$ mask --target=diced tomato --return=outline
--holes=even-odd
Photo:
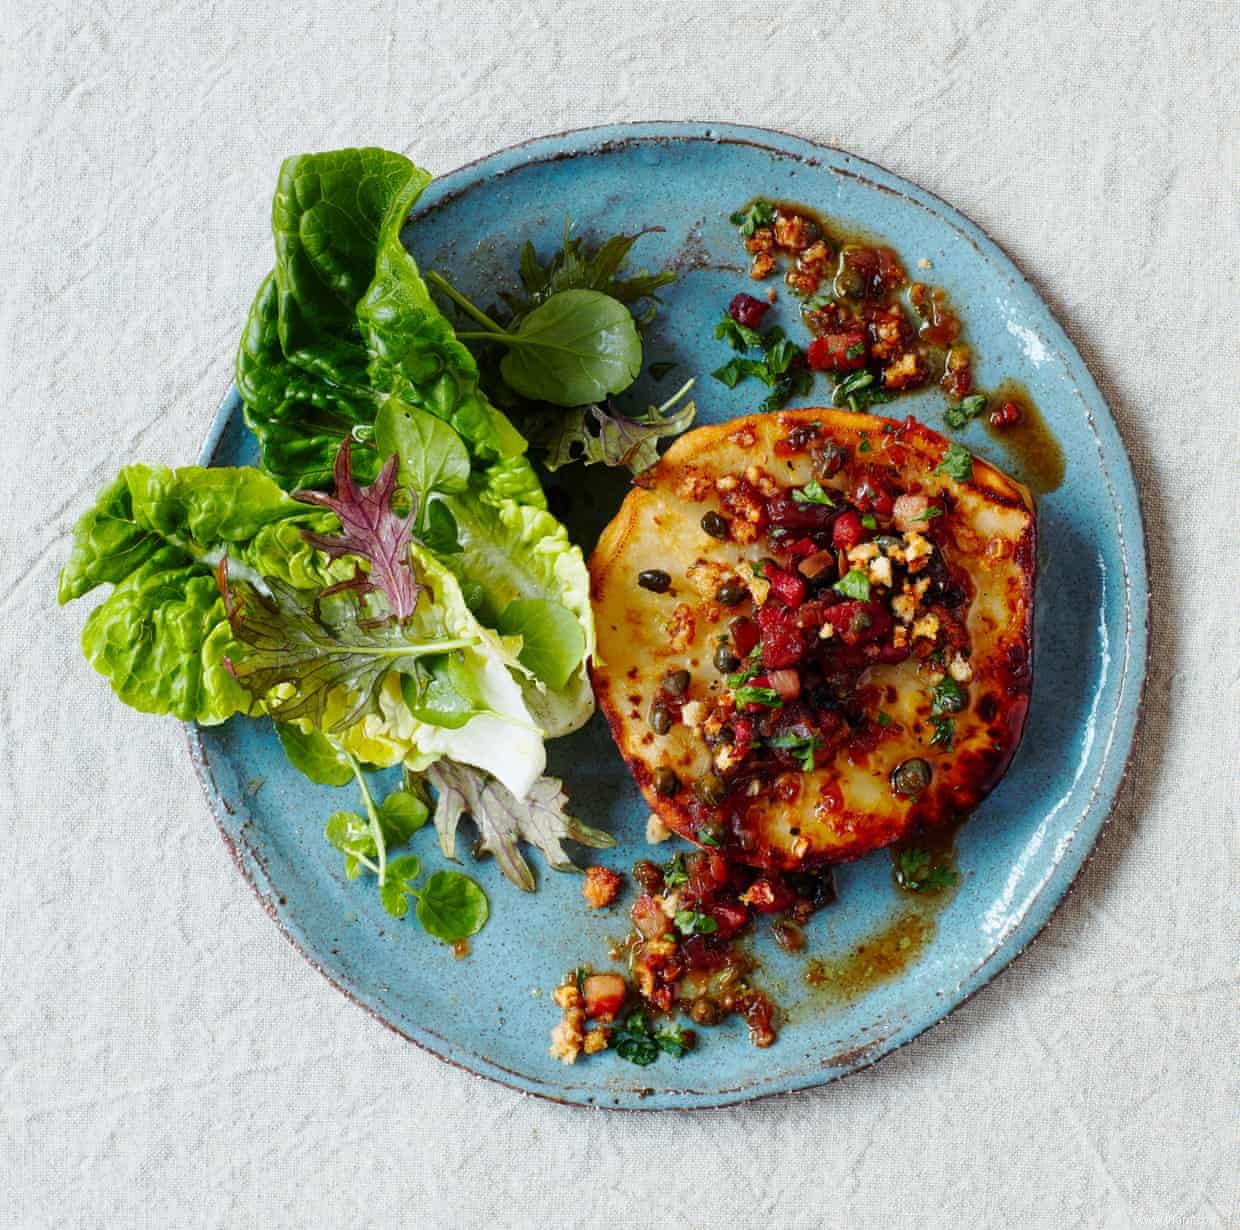
[[[822,371],[841,371],[858,369],[865,366],[867,357],[866,332],[862,329],[850,329],[844,331],[828,332],[814,338],[807,349],[807,362],[810,369]]]
[[[586,1015],[591,1019],[613,1019],[624,1001],[627,991],[625,980],[618,974],[607,973],[588,975],[584,980],[582,988]]]
[[[738,759],[743,759],[748,753],[753,743],[753,722],[747,717],[738,717],[732,721],[732,728],[734,736],[733,748]]]
[[[814,540],[808,537],[802,537],[789,544],[787,549],[792,556],[799,558],[809,557],[819,550]]]
[[[878,641],[885,638],[890,632],[893,620],[889,611],[880,603],[849,600],[827,609],[826,619],[836,631],[843,643],[848,646],[856,646]]]
[[[702,851],[688,858],[687,869],[689,877],[684,896],[692,900],[700,900],[709,897],[727,885],[729,877],[729,866],[727,861],[719,851]]]
[[[868,532],[863,525],[859,514],[854,509],[846,509],[836,520],[832,529],[832,543],[837,550],[848,550],[868,538]]]
[[[758,617],[762,645],[761,660],[766,669],[780,669],[796,665],[803,653],[802,636],[791,611],[773,604],[768,604],[759,610]]]
[[[789,572],[772,567],[768,564],[764,572],[765,578],[770,582],[772,592],[789,607],[796,608],[803,602],[806,594],[806,586],[804,580]]]
[[[767,677],[771,688],[785,701],[795,700],[799,697],[801,688],[800,678],[796,670],[789,669],[768,670]]]
[[[767,501],[764,512],[771,525],[784,530],[800,534],[823,532],[829,529],[836,516],[836,510],[826,505],[811,503],[798,503],[789,497],[777,496]]]
[[[761,327],[762,320],[769,308],[770,304],[757,299],[750,295],[741,293],[733,297],[728,308],[728,314],[739,323],[751,329],[757,329]]]
[[[714,919],[718,926],[716,934],[719,938],[728,938],[740,931],[746,924],[749,919],[748,911],[740,905],[721,903],[709,907],[706,911]]]
[[[734,647],[737,654],[743,658],[747,657],[757,644],[760,638],[759,628],[753,620],[746,616],[742,616],[732,621],[730,628]]]
[[[871,480],[865,480],[857,485],[852,496],[853,501],[862,512],[872,512],[879,516],[888,517],[892,514],[894,502],[892,495],[884,488]]]
[[[704,936],[692,936],[684,942],[681,949],[686,966],[695,971],[714,972],[727,966],[731,958],[729,949],[711,944]]]
[[[870,644],[865,647],[866,657],[873,662],[883,664],[897,664],[907,659],[910,652],[907,647],[900,647],[890,644]]]

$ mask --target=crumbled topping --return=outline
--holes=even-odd
[[[927,613],[916,620],[912,628],[912,635],[914,639],[923,638],[933,640],[937,638],[941,625],[939,617],[932,613]]]
[[[620,891],[621,883],[621,876],[610,869],[597,865],[588,868],[581,892],[592,909],[603,908],[612,904]]]
[[[969,683],[973,677],[973,671],[971,666],[958,651],[953,657],[948,665],[948,672],[957,683]]]
[[[651,844],[658,844],[668,840],[672,836],[671,831],[656,813],[651,813],[648,817],[646,824],[646,841]]]
[[[665,631],[668,638],[668,652],[673,654],[686,653],[694,638],[696,625],[692,608],[687,604],[681,603],[676,606],[672,617],[665,626]]]
[[[708,712],[706,704],[700,700],[692,700],[683,705],[681,712],[681,720],[688,727],[695,729],[705,721]]]

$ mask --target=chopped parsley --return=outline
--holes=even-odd
[[[933,519],[943,515],[943,509],[936,505],[928,505],[926,509],[915,517],[910,519],[915,522],[928,522]]]
[[[778,694],[773,688],[746,685],[735,688],[733,694],[738,705],[755,704],[771,708],[782,708],[782,701]]]
[[[944,716],[931,716],[930,720],[934,728],[934,732],[931,737],[929,744],[941,746],[948,751],[952,751],[955,732],[955,723],[953,718]]]
[[[861,357],[865,354],[865,346],[864,342],[857,342],[847,348],[845,352],[845,357],[851,359]]]
[[[891,395],[881,389],[881,385],[875,385],[879,378],[873,370],[863,369],[852,373],[838,382],[835,387],[832,400],[836,405],[845,404],[854,412],[859,412],[874,404],[882,404],[891,401]],[[864,447],[858,451],[867,451]]]
[[[759,332],[739,322],[726,313],[715,327],[715,338],[727,340],[734,350],[741,352],[762,347],[762,338]]]
[[[935,468],[935,473],[943,474],[958,481],[968,481],[972,479],[973,473],[973,458],[970,452],[958,443],[952,442],[947,447],[940,462]]]
[[[877,530],[878,524],[875,516],[871,513],[866,513],[861,516],[861,522],[864,527],[872,531]]]
[[[883,728],[890,726],[893,720],[890,715],[881,711],[876,716],[876,720],[878,725]]]
[[[863,431],[860,434],[860,441],[858,448],[858,453],[867,453],[873,450],[867,432]]]
[[[956,872],[949,867],[934,862],[929,852],[916,848],[907,848],[900,851],[895,862],[895,878],[900,887],[913,892],[935,892],[955,885],[958,878]]]
[[[833,508],[837,505],[832,498],[822,487],[818,480],[813,479],[802,488],[792,490],[792,499],[795,503],[822,505]]]
[[[688,874],[685,868],[683,853],[678,853],[665,865],[663,873],[664,885],[666,889],[674,889],[688,882]]]
[[[833,290],[829,287],[819,290],[807,297],[803,297],[803,310],[809,312],[820,310],[835,303]]]
[[[718,831],[708,826],[704,825],[698,828],[695,832],[695,838],[701,844],[713,848],[719,848],[721,844]]]
[[[707,914],[695,910],[685,909],[677,911],[674,917],[674,922],[678,930],[685,936],[713,934],[718,930],[718,923],[714,918]]]
[[[986,395],[975,394],[965,398],[958,404],[948,406],[945,412],[945,421],[948,427],[954,430],[963,430],[970,421],[984,413],[987,403]]]
[[[730,215],[730,221],[739,228],[742,235],[746,238],[751,237],[757,229],[773,226],[775,218],[775,208],[772,203],[763,199],[758,199],[743,210],[739,210]]]
[[[812,372],[805,366],[803,352],[786,336],[781,326],[774,326],[761,334],[725,316],[715,328],[716,337],[726,338],[731,346],[738,351],[761,349],[764,355],[761,359],[737,355],[711,374],[727,387],[733,388],[744,379],[754,377],[772,389],[761,405],[761,409],[767,412],[781,408],[792,396],[807,394],[813,386]]]
[[[870,582],[866,573],[859,569],[853,568],[832,586],[838,592],[849,598],[861,601],[870,601]]]
[[[953,678],[946,676],[933,688],[931,714],[936,717],[946,714],[960,713],[967,706],[967,694]]]
[[[769,747],[790,752],[799,760],[803,772],[812,772],[815,766],[815,752],[821,746],[822,740],[818,735],[799,735],[791,733],[770,737],[766,742]]]
[[[671,1026],[652,1032],[643,1012],[630,1013],[612,1032],[612,1039],[615,1051],[619,1058],[640,1066],[648,1066],[656,1061],[661,1053],[680,1059],[690,1048],[690,1038],[679,1026]]]

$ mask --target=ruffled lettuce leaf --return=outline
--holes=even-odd
[[[266,476],[255,470],[131,465],[105,487],[75,527],[70,557],[60,574],[59,599],[62,604],[83,596],[104,583],[115,589],[88,617],[82,635],[83,652],[94,667],[107,677],[122,701],[141,711],[213,724],[237,712],[253,712],[253,699],[233,678],[224,663],[235,647],[212,571],[224,553],[229,553],[239,574],[274,578],[289,585],[323,587],[338,579],[329,562],[301,537],[302,530],[328,528],[333,520],[290,499]]]

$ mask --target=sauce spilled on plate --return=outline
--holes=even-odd
[[[1014,380],[1001,382],[993,391],[989,400],[994,407],[1012,403],[1020,409],[1020,421],[997,427],[987,418],[986,429],[991,438],[1002,446],[1006,454],[1007,468],[1037,494],[1044,495],[1056,490],[1063,482],[1066,466],[1066,458],[1061,446],[1024,385]]]

